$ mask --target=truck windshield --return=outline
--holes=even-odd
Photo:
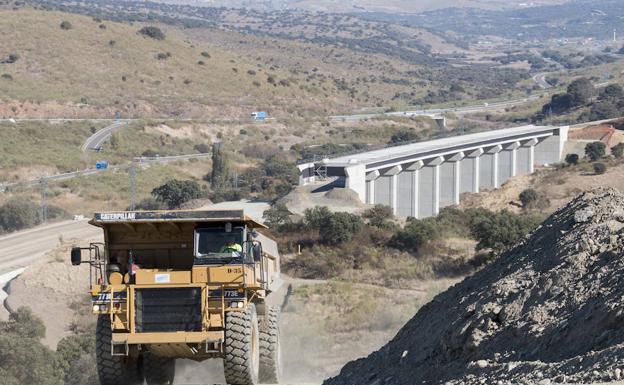
[[[195,243],[195,264],[217,263],[234,258],[238,258],[242,255],[243,235],[243,228],[233,228],[231,232],[227,232],[222,228],[206,228],[196,230]]]

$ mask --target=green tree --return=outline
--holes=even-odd
[[[291,223],[290,217],[292,214],[288,209],[285,204],[279,203],[273,206],[267,210],[263,213],[264,220],[268,226],[277,228],[278,227],[286,224]]]
[[[221,144],[220,143],[213,145],[212,162],[212,170],[210,179],[211,183],[211,187],[214,189],[221,189],[227,186],[228,179],[229,173],[227,156]]]
[[[359,216],[349,213],[343,212],[339,212],[332,215],[326,225],[320,228],[319,233],[323,242],[332,245],[336,245],[351,240],[355,235],[361,231],[364,225],[362,220]]]
[[[602,100],[607,99],[615,100],[617,101],[623,98],[624,98],[624,89],[621,85],[617,84],[613,84],[606,86],[601,92],[598,98]]]
[[[587,117],[583,115],[582,118],[592,121],[608,119],[619,117],[621,115],[618,107],[615,102],[611,100],[604,100],[593,104],[589,112],[589,116]]]
[[[585,148],[585,152],[586,156],[590,158],[591,161],[595,161],[605,156],[606,152],[606,146],[603,142],[597,141],[596,142],[588,143]]]
[[[579,155],[574,153],[570,153],[572,154],[567,154],[565,158],[565,162],[570,165],[577,165],[579,160]]]
[[[590,101],[592,96],[594,95],[595,89],[592,83],[589,79],[585,78],[575,79],[567,88],[567,93],[570,97],[570,100],[573,107],[585,105]]]
[[[624,156],[624,143],[619,143],[611,148],[611,152],[613,156],[619,159],[623,158]]]
[[[392,227],[392,223],[391,221],[394,217],[393,211],[391,207],[384,205],[375,205],[375,206],[367,210],[362,214],[363,218],[368,219],[369,224],[376,227],[381,228],[388,229]]]
[[[179,180],[173,179],[158,187],[152,190],[152,195],[166,204],[170,210],[179,207],[184,203],[194,199],[198,199],[204,196],[202,189],[196,181],[188,180]]]

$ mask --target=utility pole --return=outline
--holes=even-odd
[[[41,195],[40,208],[40,218],[42,223],[45,224],[47,223],[47,212],[46,195],[47,183],[47,179],[43,178],[41,178],[40,183],[40,191]]]
[[[129,169],[130,189],[130,211],[134,211],[135,210],[136,196],[136,167],[134,162],[132,162]]]

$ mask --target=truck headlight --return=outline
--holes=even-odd
[[[98,312],[100,309],[99,305],[93,305],[93,310],[94,312]]]
[[[100,305],[99,310],[102,312],[106,312],[108,308],[107,305]]]

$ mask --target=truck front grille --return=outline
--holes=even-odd
[[[201,306],[201,290],[197,288],[147,288],[145,289],[135,289],[135,327],[137,332],[163,332],[192,331],[201,331],[202,327]]]

